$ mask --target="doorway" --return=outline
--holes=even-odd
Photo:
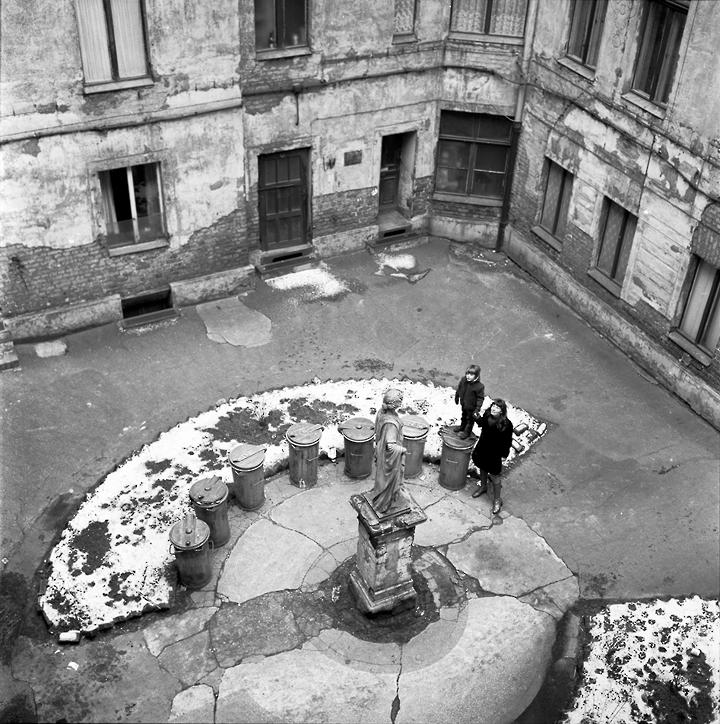
[[[416,139],[415,131],[384,136],[382,140],[379,182],[379,205],[378,214],[382,237],[395,233],[404,233],[410,226],[409,221],[413,212],[414,182],[414,170]]]

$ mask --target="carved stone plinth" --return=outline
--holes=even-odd
[[[359,529],[356,563],[350,575],[350,586],[359,608],[363,613],[398,612],[415,605],[416,595],[411,574],[411,552],[416,526],[427,520],[427,516],[409,493],[401,489],[395,505],[385,514],[377,513],[371,503],[371,493],[360,494],[351,496],[350,503],[358,513]]]

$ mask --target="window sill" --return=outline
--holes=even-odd
[[[297,47],[282,49],[256,50],[256,60],[261,61],[294,57],[311,55],[312,53],[311,49],[306,46],[301,47]]]
[[[607,276],[597,268],[592,268],[588,271],[588,275],[594,280],[615,296],[619,298],[621,296],[622,286]]]
[[[84,85],[84,94],[94,94],[103,92],[118,91],[127,89],[152,86],[154,82],[151,78],[147,77],[133,79],[107,82],[89,85]]]
[[[669,339],[680,347],[704,366],[709,366],[712,362],[713,357],[693,343],[678,331],[674,330],[668,334],[668,339]]]
[[[448,39],[476,43],[484,42],[494,44],[518,45],[522,45],[525,40],[521,37],[496,35],[471,33],[455,31],[450,31]]]
[[[557,238],[539,226],[536,226],[531,229],[532,232],[548,245],[556,251],[561,252],[563,248],[562,242]]]
[[[166,247],[170,247],[166,239],[158,239],[151,241],[134,244],[112,246],[108,249],[110,257],[116,257],[130,254],[143,252]]]
[[[502,199],[476,197],[461,195],[442,193],[437,192],[433,194],[433,199],[440,201],[473,205],[479,206],[500,207],[502,206]]]
[[[663,119],[665,115],[665,107],[657,104],[651,101],[647,98],[637,93],[631,91],[621,96],[623,100],[649,113],[659,119]]]
[[[418,41],[416,36],[414,32],[408,32],[404,33],[395,33],[392,38],[392,44],[395,45],[400,44],[417,43]]]
[[[595,70],[567,56],[557,59],[557,63],[590,81],[595,81]]]

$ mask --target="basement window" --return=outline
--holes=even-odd
[[[173,307],[170,287],[159,290],[155,290],[121,300],[123,318],[122,323],[123,328],[134,327],[171,318],[177,316],[177,310]]]
[[[147,244],[164,238],[165,234],[160,171],[159,163],[148,163],[139,165],[110,169],[99,173],[104,215],[106,224],[106,239],[110,248],[142,245],[142,249],[158,247],[158,244]]]

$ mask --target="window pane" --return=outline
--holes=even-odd
[[[563,169],[556,164],[549,162],[549,168],[545,196],[540,224],[545,229],[554,235],[559,203]]]
[[[510,119],[500,116],[480,115],[480,128],[478,136],[479,138],[491,140],[508,140],[509,142],[512,128],[512,122]]]
[[[623,218],[623,211],[620,207],[613,203],[609,202],[606,219],[597,266],[602,271],[608,276],[612,278],[614,262],[618,244],[620,243],[620,236]]]
[[[86,82],[95,82],[112,80],[106,20],[102,0],[77,0],[77,7],[81,52]]]
[[[607,0],[598,0],[595,4],[595,11],[590,29],[590,35],[588,45],[585,56],[585,64],[592,68],[596,68],[599,52],[600,42],[601,42],[607,8]]]
[[[571,5],[573,13],[568,49],[568,55],[574,58],[580,62],[584,62],[586,43],[590,21],[594,4],[594,0],[577,0]]]
[[[562,186],[560,205],[557,218],[555,231],[553,233],[559,238],[565,237],[566,224],[568,217],[570,200],[572,192],[573,180],[573,175],[566,171],[564,173],[564,182]]]
[[[498,172],[504,174],[507,162],[508,148],[504,146],[477,144],[475,167],[476,170],[488,170]]]
[[[498,198],[502,198],[504,183],[504,174],[475,170],[473,178],[473,185],[471,195]]]
[[[119,78],[130,78],[146,75],[147,69],[140,3],[140,0],[110,0],[118,68]]]
[[[469,163],[471,144],[462,142],[440,141],[439,148],[439,156],[436,183],[436,190],[454,193],[466,193],[467,183],[467,171]]]
[[[720,288],[716,288],[715,294],[709,310],[709,315],[706,324],[706,328],[700,342],[704,347],[713,353],[720,339]]]
[[[615,268],[613,274],[613,278],[620,283],[624,278],[628,263],[636,226],[635,217],[625,210],[624,215],[626,222],[619,255],[616,262]]]
[[[275,33],[275,5],[274,0],[255,0],[255,37],[257,49],[277,48],[277,39]]]
[[[282,35],[282,47],[291,47],[306,44],[305,0],[277,0],[281,3],[282,9],[283,22]],[[278,27],[278,35],[282,32]]]
[[[453,31],[481,34],[485,32],[487,5],[487,0],[453,0],[451,27]]]
[[[415,19],[415,6],[416,0],[395,0],[394,29],[394,33],[411,33],[414,31]]]
[[[492,14],[489,31],[492,34],[503,35],[515,37],[522,37],[524,33],[524,27],[527,4],[527,0],[494,0],[492,10]]]
[[[441,114],[440,136],[458,136],[462,137],[473,138],[475,134],[476,117],[475,114],[444,111]]]
[[[681,329],[693,342],[697,342],[704,312],[710,297],[716,270],[711,265],[704,261],[699,261],[692,287],[688,300],[681,325]]]

